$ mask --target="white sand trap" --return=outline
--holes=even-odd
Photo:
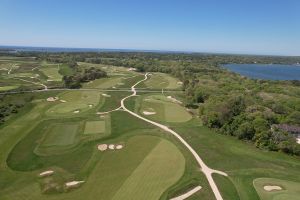
[[[111,95],[106,94],[102,94],[102,96],[107,97],[111,97]]]
[[[87,105],[91,108],[92,106],[93,108],[93,104],[92,104]]]
[[[264,185],[264,190],[269,192],[274,190],[279,191],[283,189],[279,186],[275,186],[267,185],[265,187]]]
[[[110,150],[114,150],[115,149],[115,145],[114,144],[110,144],[109,146],[108,144],[108,147]]]
[[[134,68],[129,68],[128,71],[136,71],[138,69]]]
[[[81,111],[78,110],[76,110],[72,113],[79,113]]]
[[[182,104],[182,102],[176,99],[171,96],[168,96],[166,97],[176,103]]]
[[[42,172],[38,175],[41,177],[44,177],[52,175],[54,172],[55,171],[49,170],[47,171]]]
[[[114,86],[111,88],[116,89],[116,87]]]
[[[73,181],[65,183],[65,186],[68,188],[77,186],[85,182],[83,181]]]
[[[183,85],[183,82],[180,81],[176,83],[179,85]]]
[[[53,82],[53,80],[52,79],[48,79],[47,82]]]
[[[123,145],[116,145],[116,149],[119,150],[123,148]]]
[[[60,100],[60,102],[64,103],[68,102],[65,100]]]
[[[299,135],[296,139],[296,141],[299,145],[300,143],[300,137]]]
[[[143,111],[143,114],[146,115],[153,115],[157,113],[155,112]]]
[[[98,147],[98,150],[103,151],[107,150],[108,146],[107,144],[102,144],[98,145],[97,149]]]
[[[54,102],[58,100],[58,97],[48,97],[47,100],[49,102]]]

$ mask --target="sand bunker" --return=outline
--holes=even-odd
[[[65,100],[60,100],[60,102],[64,103],[68,102]]]
[[[47,171],[42,172],[38,175],[41,177],[44,177],[52,175],[54,172],[55,171],[49,170]]]
[[[76,110],[72,113],[79,113],[81,111],[78,110]]]
[[[98,145],[97,149],[98,147],[98,150],[103,151],[107,150],[108,146],[107,144],[102,144]]]
[[[93,104],[92,104],[87,105],[91,108],[92,106],[93,108]]]
[[[182,102],[176,99],[171,96],[168,96],[166,97],[176,103],[182,104]]]
[[[296,139],[296,141],[299,145],[300,143],[300,137],[299,135]]]
[[[157,113],[155,112],[143,111],[143,114],[146,115],[153,115]]]
[[[60,98],[56,97],[48,97],[47,100],[49,102],[54,102],[58,100]]]
[[[269,192],[274,190],[278,191],[283,189],[279,186],[275,186],[267,185],[265,187],[264,185],[264,190]]]
[[[116,89],[116,87],[114,86],[111,88]]]
[[[129,68],[128,71],[136,71],[138,69],[134,68]]]
[[[106,94],[102,94],[102,96],[107,97],[111,97],[111,95]]]
[[[65,186],[68,188],[75,187],[85,182],[83,181],[73,181],[65,183]]]
[[[183,85],[183,82],[180,81],[176,83],[179,85]]]
[[[115,145],[114,144],[110,144],[109,146],[108,144],[108,147],[110,150],[114,150],[115,149]]]
[[[116,145],[116,147],[114,148],[118,149],[118,150],[123,148],[123,145]]]
[[[48,78],[47,82],[53,82],[55,80],[49,79]]]

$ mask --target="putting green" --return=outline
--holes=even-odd
[[[140,110],[141,115],[145,116],[150,119],[157,121],[176,122],[185,122],[191,119],[192,117],[185,109],[185,108],[177,103],[175,103],[170,99],[162,95],[153,95],[149,96],[145,96],[142,100],[141,105],[139,110]],[[149,115],[142,113],[146,111],[147,112],[153,112],[156,114],[153,114]]]
[[[168,141],[154,136],[141,135],[132,137],[125,140],[125,147],[121,150],[102,152],[96,151],[99,158],[95,166],[91,169],[91,173],[79,189],[66,193],[47,195],[41,193],[41,189],[37,183],[31,183],[23,186],[18,189],[5,194],[2,198],[4,200],[45,200],[49,199],[62,200],[78,200],[85,199],[90,200],[97,199],[101,200],[114,199],[144,199],[155,200],[159,199],[163,192],[165,191],[179,180],[183,174],[185,169],[185,160],[182,154],[175,145]]]
[[[155,89],[176,89],[180,88],[179,80],[167,74],[161,73],[152,73],[152,74],[149,79],[145,82],[145,84],[148,88]]]
[[[61,100],[65,100],[67,102],[63,103],[62,103],[58,101],[54,106],[50,108],[47,112],[48,115],[65,114],[67,113],[72,114],[77,111],[82,112],[92,108],[98,104],[100,99],[100,95],[99,92],[93,91],[71,91],[63,94],[59,96],[60,101]]]
[[[116,88],[118,85],[118,84],[122,83],[122,77],[116,76],[118,77],[113,77],[107,78],[97,79],[84,84],[83,87],[84,88],[93,88],[104,89],[111,88],[115,86]]]
[[[262,200],[300,200],[300,184],[296,182],[288,181],[279,179],[271,178],[258,178],[253,181],[253,184],[255,188],[261,199]],[[263,186],[278,186],[282,188],[282,190],[278,190],[266,191]]]
[[[105,121],[87,121],[85,125],[84,134],[95,134],[104,133],[106,129],[105,128]]]
[[[47,128],[45,135],[41,143],[41,146],[63,146],[70,145],[74,144],[75,140],[75,139],[79,125],[75,123],[64,123],[60,124],[52,124],[48,127]]]

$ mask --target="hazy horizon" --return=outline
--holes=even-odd
[[[42,1],[32,0],[25,1],[15,0],[5,0],[0,3],[0,20],[1,29],[0,34],[0,46],[18,46],[68,48],[126,49],[139,50],[208,53],[237,54],[268,55],[300,56],[299,20],[300,16],[300,2],[295,0],[276,2],[269,0],[263,1],[255,0],[250,2],[244,1],[230,0],[225,2],[216,0],[210,1],[194,1],[185,2],[177,0],[173,1],[162,1],[155,0],[150,2],[133,0],[125,1],[101,1],[89,0],[84,2],[65,0]]]

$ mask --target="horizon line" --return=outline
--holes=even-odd
[[[45,48],[52,49],[74,49],[81,50],[79,49],[86,50],[94,50],[95,53],[97,49],[98,50],[102,50],[102,52],[108,52],[112,51],[117,52],[134,52],[155,53],[170,53],[177,54],[175,53],[188,54],[203,54],[234,55],[255,56],[264,56],[285,57],[300,57],[300,55],[293,55],[275,54],[245,53],[233,53],[235,52],[227,53],[222,51],[208,52],[210,51],[182,50],[172,50],[152,49],[145,49],[125,48],[109,48],[89,47],[75,47],[47,46],[35,46],[27,45],[29,46],[19,45],[4,45],[0,44],[0,49],[3,48],[39,48],[41,49]],[[66,51],[56,51],[59,52],[68,52]],[[34,52],[39,52],[37,51],[31,51]],[[89,52],[87,51],[81,51],[84,52]],[[50,51],[46,51],[44,52],[48,52]]]

